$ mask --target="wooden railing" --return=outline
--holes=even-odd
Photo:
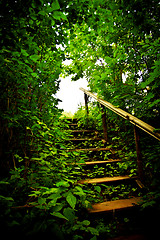
[[[85,102],[86,110],[88,115],[88,97],[91,97],[101,104],[102,108],[102,119],[104,136],[105,140],[108,140],[107,129],[106,118],[106,114],[104,108],[105,107],[106,107],[118,115],[127,120],[132,124],[134,125],[134,132],[136,147],[137,157],[137,161],[139,178],[142,180],[143,180],[143,174],[142,159],[141,155],[139,137],[139,133],[138,128],[142,129],[144,131],[153,137],[160,141],[160,134],[154,131],[155,129],[154,127],[146,123],[132,115],[123,110],[104,100],[100,98],[99,98],[94,94],[83,88],[80,88],[80,90],[84,92]]]

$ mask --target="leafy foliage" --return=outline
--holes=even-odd
[[[158,13],[159,6],[158,1],[151,1],[147,4],[142,0],[137,1],[100,1],[98,4],[97,1],[90,1],[86,15],[82,11],[82,21],[77,21],[70,32],[70,44],[67,49],[69,57],[72,59],[72,64],[66,67],[66,74],[74,73],[73,81],[85,76],[88,80],[89,86],[92,92],[98,93],[101,97],[117,106],[134,114],[138,117],[143,118],[151,124],[154,117],[154,126],[158,125],[159,111],[159,73],[158,69],[159,63],[159,35],[157,27],[159,26]],[[84,12],[86,9],[86,2],[84,1],[80,4]]]
[[[89,239],[96,240],[99,236],[113,233],[116,229],[115,223],[108,223],[106,228],[103,220],[93,223],[86,214],[85,208],[90,206],[90,201],[94,199],[96,194],[98,201],[107,195],[112,199],[137,192],[135,188],[130,186],[126,189],[122,186],[106,188],[105,186],[95,186],[91,189],[75,184],[75,180],[79,179],[81,175],[94,176],[92,172],[83,173],[80,164],[76,168],[70,163],[77,162],[84,162],[88,157],[83,153],[66,152],[67,146],[66,141],[70,136],[67,125],[67,120],[61,119],[62,111],[57,108],[58,100],[55,95],[59,87],[59,74],[72,75],[74,81],[86,75],[90,89],[103,98],[147,121],[159,129],[159,9],[160,5],[157,0],[151,1],[88,1],[34,0],[22,1],[2,0],[0,4],[0,34],[1,38],[0,45],[0,106],[0,164],[1,170],[0,193],[0,224],[4,234],[19,234],[21,238],[33,236],[50,234],[58,239],[82,239]],[[95,173],[99,176],[106,174],[107,170],[110,175],[122,173],[127,170],[132,176],[137,172],[133,159],[135,155],[131,128],[108,110],[107,117],[109,136],[113,143],[111,147],[116,151],[117,156],[131,160],[131,164],[123,163],[118,173],[115,166],[106,166],[98,170],[95,167]],[[152,186],[147,189],[149,193],[145,196],[144,208],[158,205],[159,192],[157,187],[159,183],[158,179],[159,169],[158,157],[159,147],[157,143],[153,142],[155,149],[154,153],[150,148],[147,153],[143,144],[142,149],[144,156],[144,164],[147,170],[147,181],[153,180]],[[87,126],[101,130],[101,110],[93,103],[90,107],[89,119],[82,107],[75,115],[79,120],[79,128]],[[72,59],[72,65],[64,67],[62,62],[66,59]],[[103,159],[108,159],[110,155],[106,153]],[[144,135],[145,143],[149,143]]]

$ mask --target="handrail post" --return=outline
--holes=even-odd
[[[105,107],[101,104],[101,107],[102,111],[101,109],[102,113],[102,121],[103,129],[104,137],[105,141],[108,141],[107,127],[106,118],[106,111]]]
[[[85,105],[85,107],[87,115],[89,114],[88,105],[88,97],[86,93],[84,93]]]
[[[139,131],[138,126],[137,128],[134,124],[134,133],[136,148],[137,158],[138,174],[140,180],[143,181],[144,177],[143,170],[142,157],[140,147],[140,140]]]
[[[89,98],[87,94],[85,92],[84,95],[85,103],[85,107],[87,118],[87,128],[88,126],[88,117],[89,113],[88,104],[88,98]]]

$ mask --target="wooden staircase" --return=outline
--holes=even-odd
[[[72,136],[70,139],[66,140],[68,143],[72,143],[72,148],[69,148],[65,151],[69,152],[73,152],[92,153],[92,156],[87,158],[89,159],[83,163],[73,163],[71,164],[79,165],[84,168],[88,167],[92,168],[97,165],[98,167],[103,166],[106,164],[114,164],[118,162],[123,162],[123,159],[117,158],[114,151],[111,146],[107,147],[107,143],[103,139],[98,131],[93,129],[78,129],[78,122],[74,119],[75,120],[68,119],[69,127],[72,132]],[[141,200],[140,196],[131,196],[133,197],[127,196],[129,197],[125,199],[121,199],[110,201],[105,201],[100,203],[96,203],[92,204],[92,207],[88,209],[88,213],[105,213],[117,210],[121,210],[125,209],[132,208],[138,205]],[[87,184],[86,185],[92,184],[96,185],[103,184],[109,185],[110,184],[119,184],[123,182],[125,184],[139,182],[138,178],[135,176],[130,177],[129,175],[125,175],[121,176],[114,176],[102,177],[87,179],[82,179],[76,182],[81,185]],[[77,144],[87,142],[87,143],[92,142],[99,142],[98,147],[87,147],[85,143],[85,148],[78,147],[73,147],[73,144],[77,146]],[[107,151],[111,153],[112,157],[111,159],[103,160],[104,159],[99,160],[99,155],[103,152],[107,152]],[[138,184],[137,187],[141,186],[141,184]],[[93,156],[96,152],[96,157]],[[102,145],[99,147],[100,143]]]

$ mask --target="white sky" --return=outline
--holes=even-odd
[[[59,78],[61,79],[60,86],[60,90],[57,92],[56,97],[63,101],[61,103],[60,101],[58,107],[62,109],[66,112],[70,112],[73,114],[77,111],[78,107],[81,103],[84,104],[84,93],[78,88],[82,87],[86,89],[87,89],[87,81],[85,78],[75,81],[71,81],[71,76],[64,78]]]
[[[84,106],[84,93],[78,88],[82,87],[86,89],[88,89],[87,87],[88,83],[86,79],[85,78],[77,80],[78,81],[71,81],[71,78],[72,76],[65,77],[67,78],[60,77],[61,80],[60,85],[60,90],[56,93],[56,97],[60,99],[63,102],[59,102],[58,107],[59,108],[64,110],[64,112],[71,112],[73,115],[78,109],[79,105],[83,104]],[[66,60],[62,63],[65,65],[67,65],[71,64],[72,60]],[[123,82],[125,82],[127,77],[127,72],[126,74],[122,74]]]

